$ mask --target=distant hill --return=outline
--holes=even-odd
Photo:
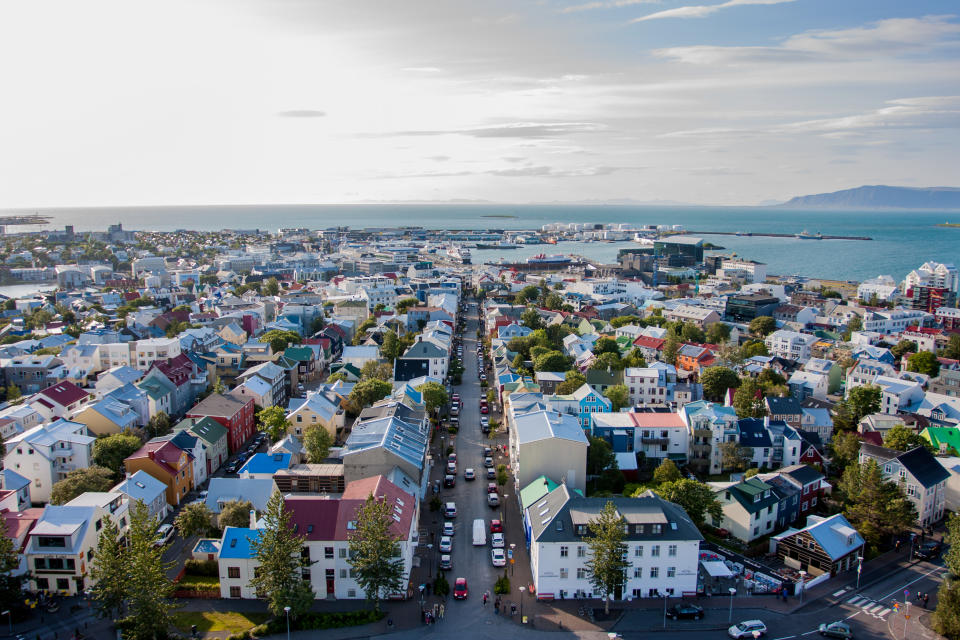
[[[870,185],[835,192],[795,197],[780,206],[795,208],[867,209],[874,208],[933,209],[960,209],[960,188],[944,187],[916,188],[876,185]]]

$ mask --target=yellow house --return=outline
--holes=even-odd
[[[138,413],[127,404],[108,398],[87,407],[71,418],[72,421],[84,424],[92,435],[99,436],[116,434],[138,425]]]
[[[345,427],[345,412],[341,404],[341,397],[334,393],[330,392],[317,391],[308,393],[307,398],[290,398],[290,410],[286,416],[290,424],[289,432],[293,435],[302,435],[309,426],[318,425],[325,427],[332,436],[336,439],[338,429]]]

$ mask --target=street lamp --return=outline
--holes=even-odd
[[[521,606],[520,610],[521,616],[521,622],[522,624],[524,619],[523,614],[523,597],[526,590],[526,586],[520,586],[519,589],[520,594],[521,598]]]
[[[663,594],[664,606],[663,625],[664,629],[666,629],[667,619],[667,605],[668,595],[669,594],[665,593]]]
[[[732,622],[732,613],[733,597],[736,593],[736,589],[732,587],[728,589],[730,596],[730,602],[729,609],[728,622]]]
[[[433,563],[434,557],[432,552],[433,544],[427,544],[428,552],[430,559],[430,566],[429,577],[433,577]]]
[[[287,640],[290,640],[290,627],[289,614],[291,609],[290,606],[285,606],[284,609],[286,615],[287,627]]]
[[[857,573],[857,584],[856,589],[859,590],[859,586],[862,570],[863,556],[859,555],[857,559],[858,560]]]
[[[10,635],[12,636],[13,632],[12,631],[12,614],[10,610],[4,610],[0,615],[4,615],[8,616]]]
[[[802,604],[803,600],[803,596],[805,589],[805,577],[807,574],[807,572],[802,570],[800,572],[799,570],[801,591],[800,596],[800,603]]]

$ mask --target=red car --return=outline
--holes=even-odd
[[[488,414],[489,411],[487,405],[485,404],[480,407],[480,413],[483,414]]]
[[[503,533],[503,527],[501,521],[497,519],[493,519],[490,523],[490,533]]]
[[[456,579],[453,594],[454,599],[466,599],[468,595],[468,590],[466,578],[461,577]]]

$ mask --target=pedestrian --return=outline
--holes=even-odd
[[[482,598],[482,602],[483,606],[485,606],[487,602],[487,597],[486,593],[484,593]]]
[[[499,599],[494,602],[495,615],[499,615],[500,603]]]
[[[901,544],[901,540],[897,539],[895,543],[895,549],[898,553],[900,550]]]
[[[439,616],[441,620],[444,619],[445,612],[445,608],[443,604],[441,603],[439,607]]]
[[[788,599],[788,593],[786,588],[785,586],[781,588],[783,602],[786,603]]]
[[[431,595],[431,591],[432,585],[428,582],[425,587],[426,593],[427,598]]]
[[[433,616],[435,619],[438,615],[439,611],[439,605],[440,604],[436,603],[433,606]]]
[[[923,598],[923,602],[924,608],[928,608],[929,594],[930,593],[925,593]]]

